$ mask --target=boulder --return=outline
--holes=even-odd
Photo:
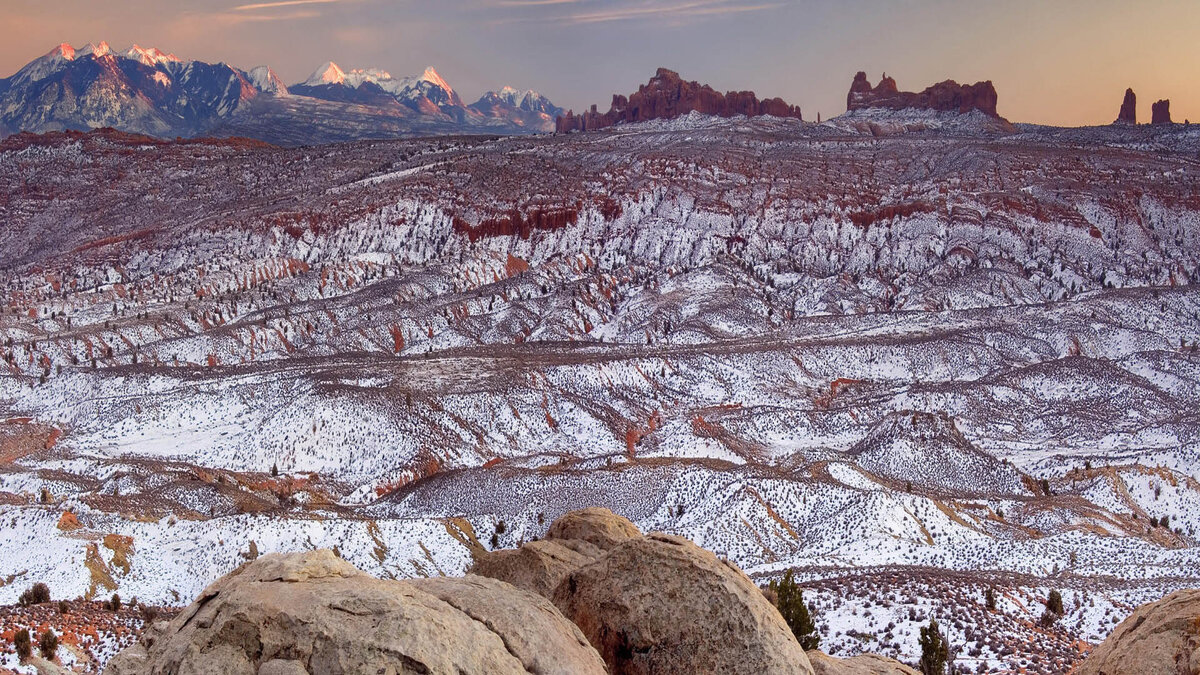
[[[620,542],[599,559],[569,574],[558,586],[553,597],[558,608],[580,627],[615,675],[651,673],[739,673],[812,674],[812,667],[781,615],[743,572],[684,538],[657,533]]]
[[[1140,606],[1114,629],[1111,635],[1092,651],[1085,661],[1073,671],[1077,675],[1116,675],[1128,673],[1161,673],[1173,675],[1200,675],[1200,589],[1189,589],[1175,592],[1160,600]]]
[[[631,521],[604,508],[591,507],[566,513],[551,524],[545,536],[549,540],[579,540],[587,542],[602,550],[608,550],[627,540],[640,537],[642,533]]]
[[[567,673],[584,672],[601,673],[605,671],[605,664],[579,629],[565,619],[546,598],[513,588],[510,584],[493,579],[469,575],[462,578],[442,577],[410,581],[411,585],[434,596],[486,626],[490,631],[502,637],[505,647],[520,660],[526,671],[533,673]],[[571,654],[569,661],[564,661],[563,654]]]
[[[807,655],[816,675],[920,675],[918,671],[896,660],[873,654],[866,654],[844,659],[835,658],[819,651],[808,651]]]
[[[1136,124],[1136,96],[1132,89],[1130,88],[1126,90],[1117,121],[1119,123]]]
[[[571,572],[591,562],[602,553],[599,549],[586,541],[572,540],[540,540],[526,543],[516,549],[507,549],[477,554],[469,573],[504,581],[518,588],[550,598],[558,584]]]
[[[574,626],[544,599],[498,581],[472,577],[411,582],[379,580],[364,573],[325,550],[300,553],[267,555],[244,565],[206,588],[195,602],[168,623],[160,622],[134,646],[115,656],[104,672],[111,675],[177,674],[282,675],[360,673],[528,673],[604,673],[603,663]]]
[[[1152,105],[1152,124],[1171,124],[1172,122],[1169,108],[1170,104],[1169,100],[1164,99],[1156,102]]]

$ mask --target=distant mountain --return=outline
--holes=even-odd
[[[247,71],[227,65],[184,60],[155,48],[133,47],[118,53],[103,42],[76,50],[65,42],[0,83],[0,134],[106,127],[165,138],[242,135],[274,143],[292,145],[351,140],[456,133],[518,134],[553,131],[555,117],[563,111],[539,93],[508,88],[486,94],[475,103],[467,106],[456,91],[430,66],[419,76],[396,78],[383,69],[344,69],[328,61],[303,82],[288,88],[269,66],[259,66]]]
[[[23,68],[11,77],[0,81],[0,123],[11,132],[113,127],[157,136],[198,135],[233,115],[240,106],[257,97],[285,92],[269,69],[257,69],[254,75],[227,65],[184,60],[156,49],[144,49],[136,45],[123,52],[114,52],[107,43],[91,44],[77,50],[65,42]]]
[[[468,107],[486,116],[507,119],[515,123],[534,128],[552,128],[556,118],[565,113],[564,109],[554,105],[550,100],[538,92],[530,90],[522,92],[507,86],[498,91],[488,91],[477,101]]]

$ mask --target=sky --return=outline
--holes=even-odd
[[[329,59],[346,68],[378,67],[398,76],[418,74],[431,64],[468,101],[503,85],[539,90],[560,106],[580,110],[595,102],[605,111],[613,93],[631,93],[661,66],[724,91],[746,89],[801,105],[807,120],[841,114],[854,72],[864,69],[875,83],[885,71],[905,90],[920,90],[944,78],[965,82],[992,80],[999,93],[999,112],[1010,120],[1065,125],[1106,124],[1116,117],[1126,86],[1137,92],[1139,121],[1149,121],[1151,102],[1168,97],[1175,120],[1200,119],[1200,0],[259,0],[0,0],[0,77],[6,77],[60,43],[108,42],[121,50],[134,43],[209,62],[223,61],[244,68],[268,64],[289,84],[301,81]]]

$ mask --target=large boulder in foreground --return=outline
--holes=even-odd
[[[1200,675],[1200,589],[1176,591],[1159,601],[1142,605],[1116,627],[1112,634],[1091,652],[1087,659],[1073,672],[1079,675],[1117,675],[1129,673],[1161,673],[1167,675]]]
[[[660,533],[621,542],[594,562],[569,574],[556,588],[553,602],[579,627],[603,657],[614,675],[653,673],[761,673],[810,675],[814,670],[782,617],[744,572],[683,538]]]
[[[519,548],[477,553],[469,573],[504,581],[525,590],[550,598],[558,584],[571,572],[594,561],[607,550],[622,542],[641,536],[641,532],[631,521],[604,508],[592,507],[566,513],[551,524],[544,539],[523,544]]]
[[[138,644],[115,657],[104,672],[113,675],[175,674],[281,675],[363,673],[605,673],[604,664],[580,632],[545,599],[498,581],[474,577],[407,582],[382,580],[367,575],[326,550],[301,553],[267,555],[232,572],[207,588],[197,600],[169,623],[159,622]]]
[[[553,522],[545,535],[545,539],[570,540],[581,540],[592,544],[602,550],[608,550],[625,541],[639,537],[643,534],[631,521],[604,508],[598,507],[591,507],[566,513]]]
[[[587,542],[576,540],[540,540],[522,544],[518,549],[507,549],[477,554],[470,573],[503,581],[547,598],[551,597],[558,584],[570,573],[596,559],[602,551]]]
[[[866,654],[844,659],[835,658],[819,651],[811,651],[806,653],[814,669],[816,675],[920,675],[918,671],[896,660],[873,654]]]

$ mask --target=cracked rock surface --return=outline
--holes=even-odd
[[[615,673],[768,673],[812,675],[812,666],[779,613],[740,569],[681,537],[656,533],[620,542],[599,559],[569,574],[556,588],[553,599],[558,608],[579,626]]]
[[[1168,675],[1200,675],[1200,589],[1185,589],[1173,593],[1158,601],[1142,605],[1116,627],[1112,634],[1094,650],[1075,672],[1079,675],[1118,675],[1124,673],[1162,673]]]
[[[544,599],[500,581],[475,577],[403,581],[380,580],[365,574],[325,549],[301,553],[269,555],[247,564],[208,587],[194,603],[169,622],[159,622],[136,645],[113,658],[105,672],[112,675],[171,673],[178,675],[224,674],[277,675],[364,673],[605,673],[604,664],[577,628]]]

